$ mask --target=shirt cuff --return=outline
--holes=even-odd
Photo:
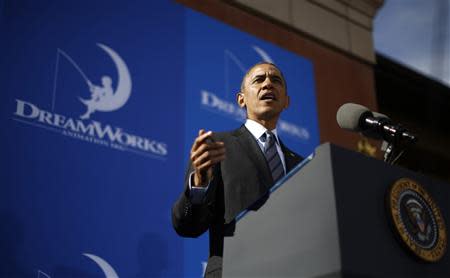
[[[209,187],[209,184],[205,187],[192,186],[193,182],[193,176],[195,172],[191,172],[189,179],[189,197],[192,204],[202,204],[203,202],[203,200]]]

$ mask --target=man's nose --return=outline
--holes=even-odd
[[[269,79],[271,78],[266,78],[263,83],[262,86],[263,84],[263,88],[273,88],[273,84],[271,80]]]

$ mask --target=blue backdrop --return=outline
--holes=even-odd
[[[207,254],[206,237],[187,240],[178,237],[172,229],[170,215],[171,206],[180,193],[191,142],[200,128],[218,131],[234,129],[243,123],[246,114],[235,105],[235,93],[239,90],[240,79],[249,66],[261,60],[272,61],[282,69],[287,80],[291,103],[290,109],[283,114],[279,129],[282,140],[294,150],[303,155],[310,153],[319,142],[312,65],[308,60],[170,1],[106,1],[0,0],[0,33],[1,37],[0,82],[4,98],[1,104],[1,120],[0,257],[0,277],[7,277],[153,277],[200,277]]]

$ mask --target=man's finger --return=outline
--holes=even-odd
[[[194,148],[198,148],[198,147],[202,142],[204,140],[205,136],[209,136],[206,134],[212,133],[211,131],[207,132],[203,129],[200,129],[198,133],[198,135],[194,140],[194,142],[191,149],[192,151]]]
[[[225,154],[225,149],[223,148],[219,148],[221,149],[216,149],[208,150],[201,152],[192,154],[191,159],[191,160],[195,166],[197,166],[202,163],[206,160],[209,159]]]
[[[197,166],[196,170],[201,171],[207,170],[211,167],[217,163],[218,163],[226,159],[226,155],[225,154],[223,155],[218,156],[213,159],[207,161],[202,164],[198,167]]]
[[[213,133],[211,132],[213,131],[204,132],[204,130],[200,130],[199,132],[199,136],[195,138],[193,145],[191,149],[191,151],[196,149],[204,142],[206,138],[211,137]]]
[[[191,161],[195,160],[196,158],[200,156],[205,152],[213,150],[222,150],[223,152],[225,151],[225,147],[223,142],[214,142],[212,143],[204,143],[200,145],[197,149],[193,150],[191,150]]]
[[[212,150],[208,150],[200,154],[198,157],[194,158],[194,160],[193,162],[195,166],[197,166],[207,160],[212,160],[219,156],[221,156],[225,154],[225,149],[214,149]]]

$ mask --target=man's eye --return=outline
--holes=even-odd
[[[272,82],[281,83],[283,83],[280,81],[282,80],[278,78],[274,78],[273,77]]]

